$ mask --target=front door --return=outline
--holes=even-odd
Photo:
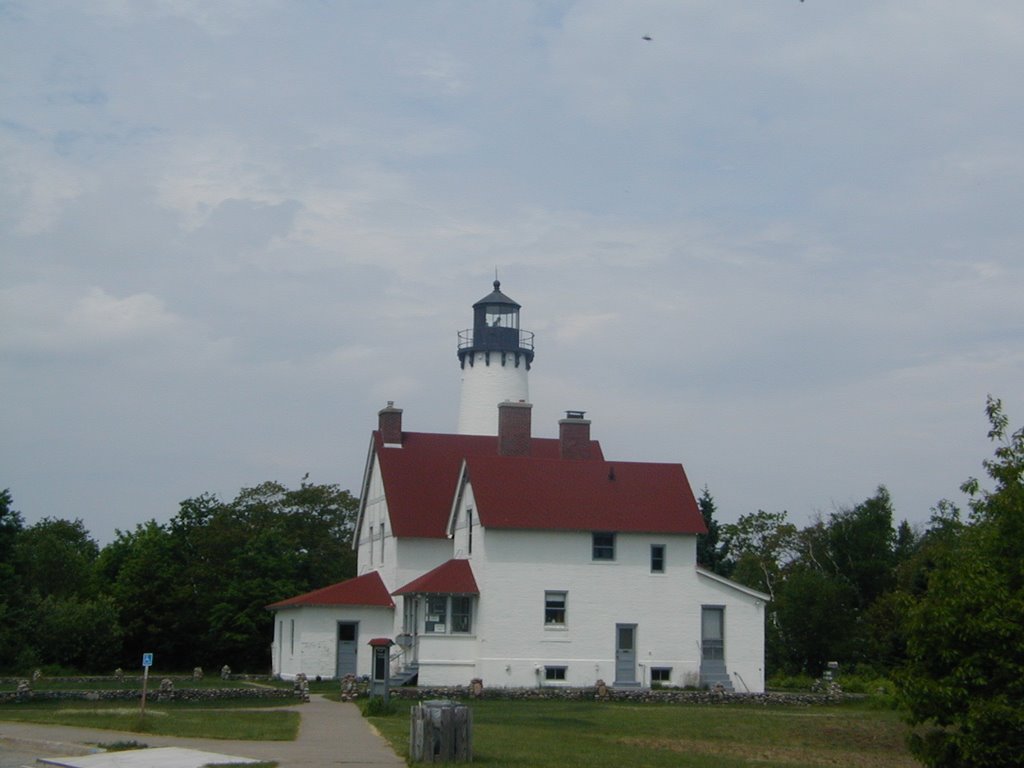
[[[724,662],[724,610],[720,607],[704,606],[702,610],[702,662]]]
[[[357,675],[357,660],[358,622],[338,622],[337,661],[337,678],[342,679],[348,674]]]
[[[616,624],[616,650],[615,685],[636,685],[636,624]]]

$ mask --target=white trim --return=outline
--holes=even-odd
[[[467,461],[464,457],[460,467],[457,481],[455,494],[450,507],[449,516],[446,526],[447,536],[450,539],[454,537],[457,515],[464,493],[465,488],[469,481],[467,473]]]
[[[360,532],[368,501],[369,487],[371,481],[373,468],[376,458],[374,435],[371,435],[361,488],[361,492],[358,511],[351,546],[354,551],[358,552],[360,541]]]
[[[695,567],[698,576],[704,577],[721,584],[729,588],[765,602],[770,602],[771,598],[768,594],[759,591],[743,585],[707,570],[699,566]]]

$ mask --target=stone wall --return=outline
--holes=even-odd
[[[267,688],[190,688],[161,691],[158,687],[154,686],[147,691],[147,702],[172,701],[255,700],[280,699],[289,704],[300,700],[293,689]],[[77,700],[94,701],[140,701],[142,689],[84,690],[31,690],[27,694],[17,691],[8,691],[0,692],[0,704],[29,701]]]
[[[615,701],[645,703],[706,704],[745,704],[807,706],[839,703],[850,697],[840,693],[836,695],[781,693],[737,693],[664,689],[617,689],[609,687],[600,691],[596,687],[483,688],[475,697],[470,686],[445,687],[391,688],[391,697],[407,700],[457,699],[462,700],[475,698],[493,700]]]

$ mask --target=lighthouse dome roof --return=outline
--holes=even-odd
[[[495,279],[493,283],[494,290],[487,296],[477,302],[472,306],[475,308],[482,305],[489,305],[502,304],[517,309],[522,308],[519,304],[500,291],[500,281]]]

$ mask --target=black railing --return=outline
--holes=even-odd
[[[458,350],[467,350],[477,347],[483,349],[515,351],[516,349],[532,351],[534,347],[534,332],[511,328],[489,327],[482,330],[484,338],[475,338],[474,329],[465,329],[458,332]]]

